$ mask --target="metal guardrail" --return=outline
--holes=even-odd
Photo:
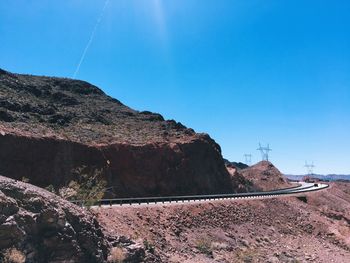
[[[282,195],[295,194],[305,192],[318,191],[316,190],[324,189],[330,187],[326,183],[325,187],[321,188],[309,189],[315,186],[313,185],[300,188],[300,186],[293,187],[277,190],[262,192],[237,193],[231,194],[225,194],[203,195],[195,195],[177,196],[155,197],[149,197],[127,198],[104,199],[98,200],[95,204],[95,206],[101,206],[106,205],[113,206],[111,205],[139,204],[139,205],[143,204],[158,203],[173,202],[177,203],[181,202],[181,203],[193,201],[202,201],[223,199],[236,198],[245,198],[263,196]],[[82,206],[84,206],[85,201],[81,200],[73,200],[72,203]],[[305,190],[310,189],[307,191],[290,191],[293,189]]]

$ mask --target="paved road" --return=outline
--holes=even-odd
[[[234,194],[210,195],[181,196],[156,197],[136,198],[129,198],[107,199],[103,199],[99,201],[99,205],[94,206],[91,208],[107,208],[113,206],[138,206],[167,205],[181,203],[205,202],[218,200],[247,199],[257,199],[277,197],[295,194],[311,192],[321,190],[326,188],[330,185],[320,183],[316,184],[312,183],[299,182],[292,188],[276,190],[272,191],[244,193]],[[79,200],[75,202],[79,204]]]

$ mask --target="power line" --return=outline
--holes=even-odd
[[[309,175],[313,175],[313,171],[315,167],[314,163],[313,162],[310,164],[307,163],[307,161],[305,161],[305,165],[304,166],[307,170],[307,174]]]
[[[252,155],[250,154],[244,154],[245,159],[245,163],[250,166],[251,166],[251,165],[252,161],[251,163]]]
[[[262,147],[260,142],[259,144],[259,148],[256,150],[260,151],[260,152],[262,156],[262,160],[265,161],[269,161],[269,152],[272,151],[272,150],[269,145],[268,143],[266,147]]]

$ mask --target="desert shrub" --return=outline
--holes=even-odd
[[[77,199],[77,191],[69,186],[71,184],[68,184],[68,186],[61,187],[58,191],[58,195],[63,198],[69,200]]]
[[[29,183],[30,179],[29,181],[29,178],[25,177],[22,177],[21,181],[27,183]]]
[[[51,184],[46,187],[44,188],[48,191],[54,193],[56,193],[55,187]]]
[[[196,242],[196,247],[200,252],[209,256],[212,256],[213,252],[212,247],[212,241],[207,237],[200,237]]]
[[[26,259],[25,255],[22,252],[15,248],[9,248],[2,253],[2,257],[0,257],[1,262],[4,263],[24,263]]]
[[[121,247],[115,247],[111,249],[110,254],[108,258],[108,262],[113,263],[120,263],[124,262],[125,258],[126,258],[125,253]]]
[[[215,250],[226,250],[230,248],[229,244],[222,242],[213,242],[211,245],[212,249]]]
[[[70,181],[68,185],[59,189],[59,195],[64,198],[70,200],[80,200],[85,207],[89,207],[97,203],[97,201],[103,198],[106,188],[107,183],[103,178],[103,169],[92,169],[88,167],[84,166],[76,169],[72,171],[75,176],[76,180]]]
[[[151,243],[146,239],[143,241],[144,247],[144,248],[150,252],[150,253],[154,253],[154,249],[155,249],[153,244]]]
[[[251,263],[255,262],[255,260],[258,256],[258,254],[256,250],[251,248],[248,248],[248,249],[240,251],[237,255],[237,258],[242,262],[247,263]]]

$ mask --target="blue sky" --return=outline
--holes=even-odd
[[[254,162],[259,160],[258,143],[271,143],[271,159],[284,173],[305,173],[304,160],[314,161],[316,173],[350,173],[350,28],[350,1],[287,1],[249,0],[245,1],[227,0],[109,0],[76,78],[86,80],[100,87],[108,94],[137,110],[149,110],[163,114],[165,118],[179,121],[199,132],[207,132],[221,145],[224,157],[237,161],[244,161],[243,153],[252,153]],[[0,67],[13,72],[66,77],[72,77],[104,6],[105,0],[64,0],[60,1],[38,0],[1,0],[0,5]]]

